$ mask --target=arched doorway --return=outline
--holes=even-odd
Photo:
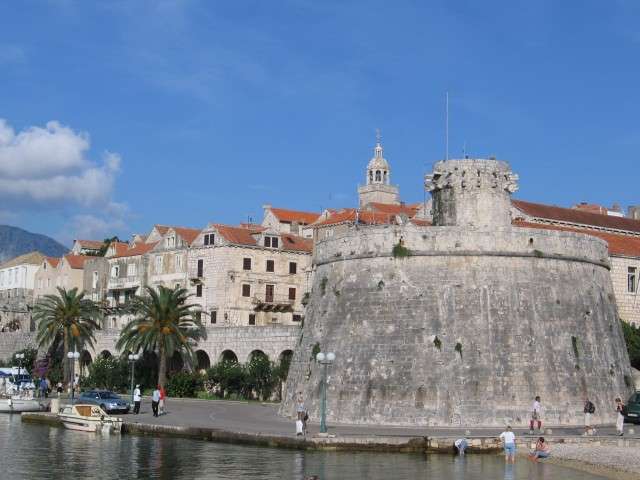
[[[197,350],[196,353],[196,369],[199,370],[204,370],[208,369],[211,365],[210,364],[210,359],[207,353],[203,350]]]
[[[87,376],[89,372],[89,367],[92,362],[92,358],[90,354],[87,350],[82,350],[79,360],[80,370],[80,376],[83,377]]]
[[[287,377],[290,365],[293,355],[293,351],[288,349],[281,352],[279,356],[278,365],[280,372],[280,376],[283,381],[285,381]]]
[[[236,354],[231,350],[226,350],[221,353],[220,357],[220,361],[230,362],[234,363],[238,363],[238,358]]]
[[[100,357],[106,359],[107,359],[112,357],[112,353],[107,350],[103,350],[102,352],[101,350]]]
[[[255,350],[250,353],[248,358],[247,361],[249,362],[255,359],[264,359],[269,360],[268,356],[262,351],[260,350]]]

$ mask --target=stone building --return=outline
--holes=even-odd
[[[379,134],[377,140],[374,150],[374,155],[367,166],[366,174],[365,185],[358,187],[359,201],[359,205],[361,208],[371,203],[376,203],[396,205],[400,204],[399,190],[397,186],[391,184],[391,171],[388,163],[383,154],[383,149]]]
[[[84,267],[87,260],[94,257],[79,254],[69,254],[59,258],[45,257],[42,261],[35,275],[34,304],[40,298],[46,295],[58,295],[57,288],[59,287],[68,290],[76,288],[80,291],[84,291]]]
[[[312,238],[312,230],[311,226],[321,215],[317,213],[300,211],[272,207],[268,204],[263,206],[264,214],[262,226],[272,231],[280,233],[289,233],[307,238]],[[242,226],[251,228],[252,224],[240,224]]]
[[[512,225],[510,195],[517,187],[517,178],[504,161],[463,159],[438,162],[425,184],[433,199],[433,225],[398,215],[390,223],[370,213],[372,221],[363,221],[363,211],[337,222],[318,221],[313,260],[314,276],[303,332],[292,361],[282,414],[291,414],[296,391],[302,391],[312,418],[318,418],[321,368],[313,359],[315,351],[335,352],[336,360],[329,369],[327,413],[329,420],[348,423],[441,426],[470,424],[496,427],[510,424],[526,424],[534,396],[542,396],[547,424],[582,425],[581,400],[587,394],[597,406],[596,422],[609,421],[610,399],[631,393],[631,372],[617,313],[606,242],[593,236],[571,231]]]
[[[88,240],[75,240],[71,249],[70,254],[75,255],[85,255],[96,256],[100,255],[100,253],[104,245],[104,241]]]
[[[35,282],[35,275],[45,256],[38,252],[31,252],[9,260],[0,265],[0,328],[1,332],[21,330],[28,330],[32,327],[31,312]]]
[[[591,205],[589,209],[582,208],[572,209],[517,200],[513,200],[511,212],[514,224],[531,228],[538,228],[571,231],[588,234],[607,241],[611,265],[610,273],[620,317],[628,322],[640,325],[640,301],[638,293],[640,270],[640,220],[633,219],[610,214],[608,209],[600,210]]]
[[[194,241],[189,252],[189,267],[190,288],[196,302],[200,305],[205,315],[204,322],[210,325],[233,326],[300,325],[304,315],[303,301],[309,279],[312,244],[311,240],[295,235],[260,226],[236,227],[218,224],[209,224]]]

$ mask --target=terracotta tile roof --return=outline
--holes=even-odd
[[[404,214],[411,218],[415,215],[422,205],[420,203],[407,205],[388,204],[375,202],[372,202],[366,205],[367,208],[377,212],[396,215]]]
[[[326,219],[315,224],[314,227],[318,227],[338,224],[343,223],[355,223],[357,218],[359,224],[388,224],[395,223],[395,215],[391,214],[367,211],[360,211],[357,215],[357,210],[352,208],[348,208],[331,215]]]
[[[515,207],[531,217],[553,221],[563,222],[609,229],[628,231],[640,234],[640,220],[635,220],[627,218],[598,214],[585,211],[541,204],[534,203],[518,200],[512,200],[512,203]]]
[[[40,265],[45,257],[43,254],[37,251],[33,251],[13,258],[8,260],[4,263],[0,265],[0,268],[7,268],[25,264]]]
[[[154,228],[162,235],[163,235],[169,230],[170,226],[160,225],[154,225]]]
[[[153,249],[158,242],[153,242],[151,243],[137,243],[133,246],[121,252],[118,244],[117,246],[117,254],[110,258],[130,257],[142,255]]]
[[[414,218],[410,220],[411,222],[412,223],[417,226],[431,226],[432,224],[433,223],[427,220]]]
[[[174,227],[173,230],[190,246],[199,234],[201,230],[183,227]]]
[[[86,261],[96,257],[84,255],[76,255],[68,254],[63,257],[68,263],[72,269],[83,269]]]
[[[282,244],[282,248],[285,250],[312,252],[313,246],[313,240],[305,238],[290,234],[281,234]]]
[[[102,247],[104,243],[103,241],[87,240],[74,240],[83,248],[85,248],[98,250]]]
[[[267,230],[267,228],[262,226],[262,225],[250,223],[240,223],[240,228],[243,228],[249,230],[253,232],[262,232],[266,230]]]
[[[539,229],[566,231],[590,235],[604,240],[608,243],[610,255],[614,255],[640,257],[640,237],[618,234],[597,230],[557,225],[535,223],[518,220],[513,221],[514,226]]]
[[[576,210],[586,211],[588,212],[606,215],[608,210],[604,207],[600,205],[594,204],[581,203],[571,207]]]
[[[280,222],[285,222],[287,223],[296,222],[300,224],[310,224],[316,221],[320,217],[320,213],[307,212],[290,210],[270,207],[269,209]]]
[[[231,226],[220,224],[214,224],[213,227],[217,230],[219,234],[229,242],[235,244],[256,246],[258,244],[252,235],[252,231],[245,228]]]
[[[110,243],[109,248],[110,248],[115,245],[115,257],[121,256],[125,256],[124,255],[129,248],[129,244],[125,242],[114,242]]]
[[[61,259],[62,258],[52,257],[45,257],[45,261],[50,264],[53,268],[57,267]]]

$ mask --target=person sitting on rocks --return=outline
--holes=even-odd
[[[468,446],[468,442],[466,438],[467,437],[463,437],[458,439],[454,442],[454,444],[460,456],[465,455],[465,451]]]
[[[530,454],[528,458],[533,461],[537,462],[541,458],[548,458],[550,454],[550,448],[548,444],[543,437],[539,437],[534,449]]]

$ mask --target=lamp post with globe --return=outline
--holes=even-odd
[[[321,397],[321,412],[320,433],[327,433],[326,416],[326,407],[327,385],[327,368],[334,362],[335,358],[335,354],[331,352],[326,353],[320,352],[316,356],[316,361],[323,366],[322,382]]]
[[[73,404],[75,400],[75,389],[76,385],[75,378],[75,362],[80,358],[80,353],[76,351],[71,352],[67,352],[67,356],[70,361],[71,367],[71,403]]]
[[[131,394],[131,405],[135,404],[134,403],[134,375],[135,363],[140,357],[140,355],[136,353],[137,354],[129,354],[128,357],[129,362],[131,366],[131,380],[130,384],[131,386],[130,390]]]

